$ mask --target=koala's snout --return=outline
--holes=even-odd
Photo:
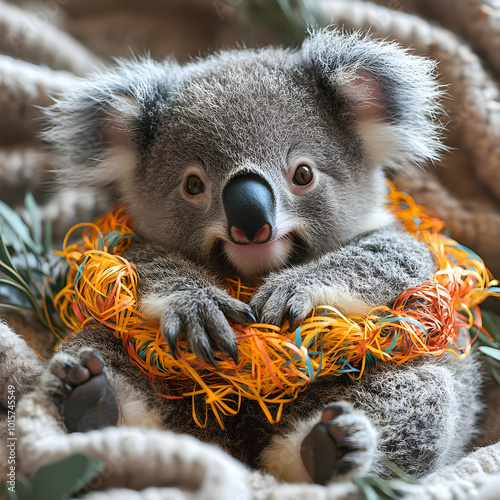
[[[228,223],[228,232],[231,239],[235,244],[266,243],[271,239],[275,220],[275,200],[271,189],[266,180],[255,174],[241,174],[231,180],[224,190],[223,195],[223,203]]]

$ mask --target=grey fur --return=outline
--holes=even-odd
[[[140,278],[139,301],[145,313],[161,321],[164,334],[172,347],[182,331],[195,353],[216,363],[212,348],[236,357],[236,339],[226,320],[248,322],[255,313],[259,319],[279,324],[285,319],[301,321],[312,308],[326,302],[346,313],[366,312],[374,305],[389,304],[405,289],[430,279],[436,267],[426,247],[403,232],[383,208],[385,191],[384,168],[398,168],[435,159],[440,151],[437,97],[440,92],[429,61],[410,55],[394,44],[370,40],[360,35],[323,30],[313,33],[298,50],[270,49],[227,51],[180,66],[171,61],[159,63],[148,60],[122,62],[115,71],[85,81],[49,111],[52,126],[45,135],[63,159],[62,179],[73,185],[113,186],[133,216],[135,231],[143,238],[128,250],[126,256],[136,264]],[[190,400],[173,403],[158,398],[141,374],[127,361],[119,344],[107,339],[102,330],[90,330],[74,337],[62,348],[76,358],[83,345],[99,349],[107,365],[107,375],[120,403],[127,395],[127,384],[142,387],[144,409],[165,415],[160,425],[216,442],[245,462],[271,468],[267,451],[311,418],[313,427],[326,404],[345,401],[345,414],[337,424],[358,450],[341,458],[351,462],[347,476],[356,472],[389,474],[374,459],[384,454],[417,476],[458,458],[474,431],[474,422],[480,407],[477,395],[477,367],[472,359],[462,364],[459,372],[454,361],[414,362],[401,367],[376,364],[359,383],[339,378],[319,380],[287,407],[280,425],[270,426],[254,403],[245,403],[238,417],[227,419],[228,433],[219,432],[214,421],[207,431],[190,424]],[[243,173],[264,177],[270,187],[277,214],[269,256],[245,256],[241,247],[232,246],[221,194],[233,177]],[[222,278],[236,272],[261,283],[249,307],[231,298],[223,288]],[[297,162],[307,162],[314,173],[314,183],[303,189],[289,181]],[[191,199],[181,191],[189,171],[201,177],[206,184],[204,192]],[[462,440],[454,445],[443,441],[443,436],[458,436],[458,425],[464,417],[471,425],[464,426]],[[332,470],[332,480],[342,478]]]
[[[128,358],[119,341],[103,328],[85,329],[62,346],[61,356],[72,355],[76,360],[81,350],[90,347],[98,349],[107,364],[107,373],[119,401],[126,398],[129,390],[140,396],[138,403],[151,413],[158,412],[162,415],[161,424],[163,428],[192,435],[204,441],[215,443],[240,460],[254,467],[264,468],[271,473],[283,477],[290,462],[289,450],[272,454],[273,461],[263,463],[262,456],[266,449],[275,443],[278,449],[284,448],[284,444],[301,422],[314,421],[319,410],[331,403],[348,402],[354,409],[351,422],[349,411],[344,416],[344,432],[351,436],[353,424],[358,428],[357,432],[367,437],[366,442],[357,446],[372,449],[373,427],[378,435],[375,454],[362,454],[362,462],[354,461],[351,469],[341,479],[358,472],[391,478],[392,474],[378,459],[384,457],[415,477],[421,477],[456,461],[470,450],[470,441],[476,434],[478,416],[483,407],[479,397],[482,371],[474,353],[458,361],[450,353],[439,359],[430,358],[414,360],[399,366],[388,363],[370,364],[360,381],[354,381],[346,376],[319,378],[286,407],[279,424],[270,424],[256,402],[244,400],[238,416],[224,419],[225,430],[220,429],[213,415],[209,415],[208,425],[204,428],[197,427],[191,416],[191,398],[174,402],[158,397],[147,376],[139,372]],[[203,400],[197,400],[197,415],[204,415],[205,409]],[[127,384],[116,381],[120,377],[126,378]],[[364,429],[363,422],[370,428]]]

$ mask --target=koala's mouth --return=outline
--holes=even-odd
[[[288,263],[293,250],[293,244],[292,239],[288,234],[281,237],[262,244],[263,243],[236,244],[227,240],[223,240],[223,251],[230,262],[237,272],[243,276],[250,277],[257,277],[282,267]]]

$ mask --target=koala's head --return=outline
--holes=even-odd
[[[135,230],[145,238],[206,265],[220,265],[241,275],[260,275],[286,265],[291,265],[323,254],[362,233],[390,222],[382,207],[385,191],[382,168],[403,168],[411,162],[433,160],[440,148],[435,117],[439,90],[433,78],[433,64],[390,43],[374,41],[357,34],[349,35],[324,30],[312,34],[298,50],[272,49],[226,51],[180,66],[173,61],[159,62],[148,60],[122,62],[113,72],[95,76],[56,103],[50,111],[52,126],[45,137],[57,148],[64,162],[63,176],[66,182],[78,186],[116,187],[133,217]]]

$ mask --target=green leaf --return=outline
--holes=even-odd
[[[478,349],[480,352],[498,361],[500,361],[500,349],[498,348],[491,347],[487,346],[480,346]]]
[[[404,471],[395,464],[389,460],[383,457],[379,458],[380,463],[386,467],[394,473],[396,477],[401,479],[404,482],[412,484],[418,484],[419,482],[418,480],[410,476]]]
[[[0,263],[4,263],[3,264],[0,269],[0,273],[1,273],[15,279],[15,274],[14,269],[15,267],[12,260],[12,257],[4,241],[3,236],[0,230]]]
[[[28,287],[27,283],[24,280],[22,276],[16,268],[9,267],[9,266],[0,260],[0,275],[7,277],[7,279],[11,279],[20,285],[24,288]]]
[[[498,342],[494,341],[496,340],[491,340],[487,337],[485,333],[481,332],[479,332],[477,341],[479,345],[492,347],[495,348],[499,346]],[[473,337],[477,332],[477,329],[473,329],[475,330],[471,330],[471,333]]]
[[[296,15],[293,8],[292,7],[290,0],[277,0],[278,4],[282,11],[285,15],[288,20],[292,25],[297,24],[297,20]]]
[[[19,498],[16,493],[9,490],[10,484],[9,486],[5,480],[4,482],[0,483],[0,499],[4,500],[18,500]]]
[[[46,255],[51,255],[52,249],[52,226],[51,222],[48,219],[44,221],[44,251]]]
[[[101,461],[82,454],[76,454],[59,461],[40,468],[35,474],[31,481],[35,495],[37,500],[59,500],[70,496],[76,493],[87,485],[98,473],[101,466]]]
[[[29,481],[25,477],[21,476],[16,476],[14,491],[8,489],[13,487],[5,481],[0,484],[0,499],[19,500],[37,500],[33,493],[31,485]]]
[[[496,382],[500,385],[500,375],[498,371],[494,366],[490,366],[490,370],[492,375]]]
[[[352,481],[361,491],[367,500],[397,500],[405,496],[404,485],[406,481],[397,479],[395,480],[385,480],[374,477],[355,477]]]
[[[325,21],[323,16],[322,11],[319,7],[319,2],[315,1],[293,0],[277,0],[280,7],[283,12],[289,20],[291,24],[294,24],[301,28],[308,27],[317,27],[325,25]]]
[[[379,495],[375,492],[371,486],[360,482],[360,483],[356,485],[358,486],[365,497],[366,500],[379,500]]]
[[[39,316],[36,311],[29,307],[22,306],[10,303],[1,303],[0,301],[0,308],[3,309],[7,309],[29,314],[39,317]]]
[[[246,15],[246,19],[250,20],[254,24],[259,25],[274,36],[278,36],[285,45],[295,45],[301,42],[304,38],[306,34],[306,28],[311,27],[325,26],[326,22],[318,0],[245,0],[240,3],[240,7]]]
[[[15,281],[8,278],[0,278],[0,305],[3,301],[7,301],[12,304],[20,306],[26,306],[29,302],[31,305],[30,291],[25,289],[26,288]]]
[[[31,483],[27,478],[21,476],[16,478],[16,488],[17,498],[20,500],[38,500],[33,490]]]
[[[367,485],[366,478],[362,477],[352,477],[352,483],[358,487],[360,491],[364,496],[366,500],[378,500],[378,496],[372,488],[368,483]]]
[[[484,329],[490,334],[497,343],[500,343],[500,317],[490,311],[486,311],[482,310],[481,312],[482,316],[483,324]]]
[[[39,251],[40,249],[32,239],[29,227],[15,211],[4,202],[0,202],[0,228],[7,233],[10,228],[18,238],[22,242],[34,251]]]
[[[390,482],[379,480],[374,483],[373,487],[378,494],[383,498],[394,500],[398,500],[404,496],[404,492],[399,489],[399,483],[396,481],[390,481]]]
[[[27,193],[24,200],[30,219],[31,233],[32,231],[33,238],[39,249],[42,249],[42,226],[40,218],[40,211],[35,199],[32,193]]]
[[[14,254],[20,252],[21,247],[20,240],[18,236],[12,228],[5,223],[0,220],[0,233],[6,247],[13,250]]]

